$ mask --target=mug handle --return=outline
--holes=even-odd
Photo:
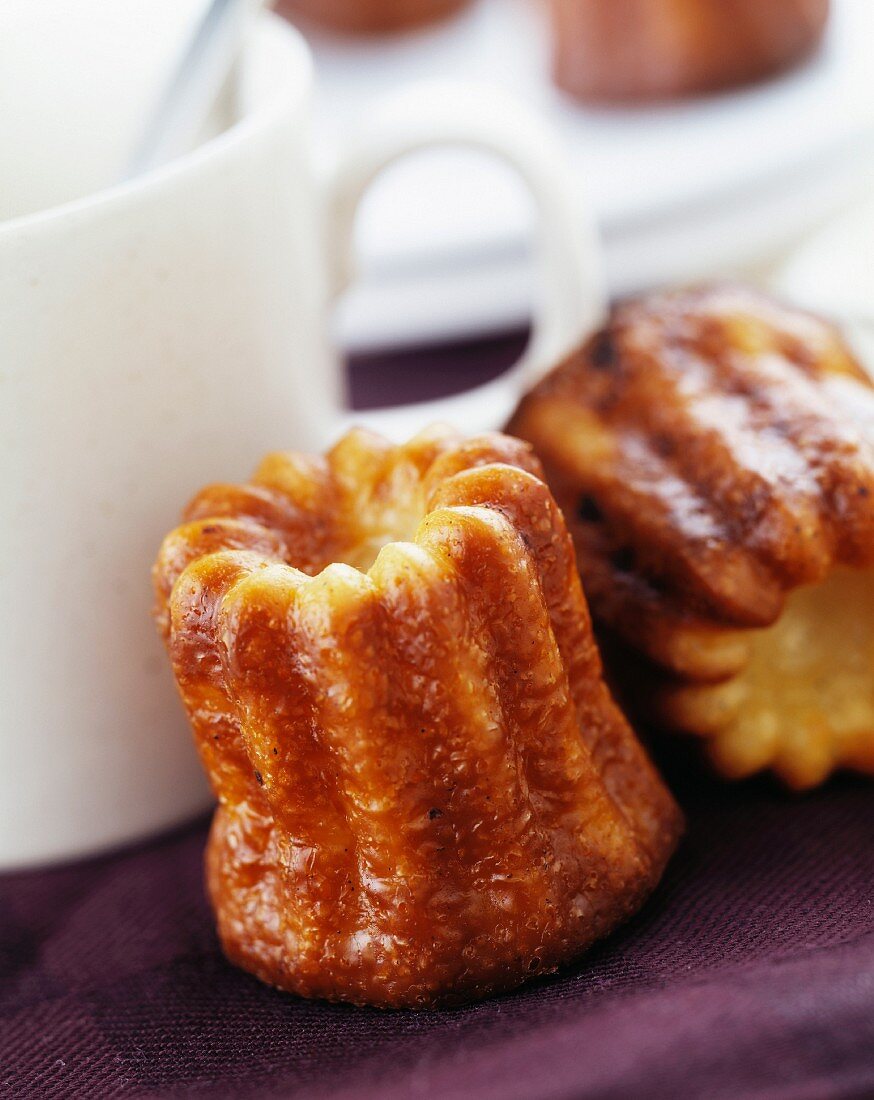
[[[383,101],[343,160],[328,190],[328,252],[333,298],[340,295],[354,276],[354,225],[359,205],[370,185],[383,169],[411,152],[437,146],[465,146],[492,153],[516,170],[533,195],[539,222],[536,238],[542,289],[528,348],[517,365],[495,380],[453,396],[410,405],[342,415],[342,426],[365,425],[401,441],[433,421],[446,421],[468,434],[504,426],[522,393],[587,333],[600,324],[607,309],[599,240],[591,209],[582,202],[580,182],[573,177],[558,141],[535,113],[510,94],[479,86],[429,82],[408,87]]]

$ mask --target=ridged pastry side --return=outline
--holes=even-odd
[[[319,535],[296,545],[287,512],[271,512],[273,528],[235,510],[232,547],[215,549],[212,518],[195,519],[167,539],[157,571],[173,668],[219,803],[208,851],[208,883],[229,958],[270,983],[303,995],[388,1007],[433,1005],[474,999],[558,967],[633,912],[657,880],[676,841],[680,815],[604,686],[570,542],[559,511],[542,482],[525,468],[537,466],[523,445],[496,436],[468,442],[438,431],[399,450],[362,433],[349,437],[309,474],[319,493],[299,495],[297,464],[273,458],[261,472],[278,498],[291,485],[294,500],[357,501],[356,511],[324,509]],[[410,523],[412,496],[420,509],[406,540],[388,539],[389,516]],[[264,500],[234,490],[234,500],[256,512]]]

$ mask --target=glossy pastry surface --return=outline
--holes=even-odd
[[[616,307],[607,326],[538,386],[522,403],[509,429],[534,444],[574,535],[583,582],[596,619],[656,668],[654,695],[644,708],[649,717],[709,737],[716,764],[729,775],[742,775],[771,765],[794,787],[812,786],[841,765],[874,773],[874,641],[872,637],[871,571],[874,566],[874,391],[867,376],[831,325],[740,287],[713,287],[651,296]]]
[[[249,486],[214,486],[194,498],[183,526],[166,539],[155,572],[161,622],[185,707],[219,802],[208,850],[208,882],[223,945],[230,959],[273,985],[307,996],[389,1007],[422,1007],[473,1000],[557,968],[634,912],[657,881],[679,833],[679,813],[603,683],[569,534],[527,446],[497,434],[468,441],[437,428],[399,448],[365,432],[351,432],[322,460],[287,454],[268,457]]]

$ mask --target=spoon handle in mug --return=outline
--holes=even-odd
[[[194,140],[226,82],[241,51],[246,25],[262,5],[262,0],[211,0],[198,21],[144,127],[136,147],[122,175],[123,180],[130,180],[160,166],[187,149]]]

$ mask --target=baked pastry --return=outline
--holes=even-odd
[[[188,508],[186,524],[167,538],[155,569],[159,615],[183,701],[219,802],[208,846],[207,880],[224,949],[231,960],[272,985],[307,996],[387,1007],[420,1007],[471,1000],[553,970],[633,913],[657,881],[679,833],[679,812],[604,686],[568,532],[528,447],[496,434],[466,441],[447,430],[431,430],[400,449],[367,432],[352,432],[322,460],[284,453],[267,458],[250,485],[206,488]]]
[[[722,774],[739,778],[770,766],[793,788],[814,787],[839,766],[874,774],[874,389],[835,329],[810,314],[786,307],[752,290],[725,286],[657,294],[615,307],[607,325],[524,398],[508,429],[533,443],[572,531],[584,585],[596,621],[620,642],[612,670],[623,677],[645,718],[707,738],[712,757]]]
[[[412,29],[447,18],[469,5],[470,0],[280,0],[279,10],[293,20],[299,18],[339,33],[368,35],[392,33]]]
[[[820,42],[828,18],[829,0],[552,0],[555,81],[561,88],[584,101],[646,101],[692,95],[749,83],[784,70],[808,56]]]

